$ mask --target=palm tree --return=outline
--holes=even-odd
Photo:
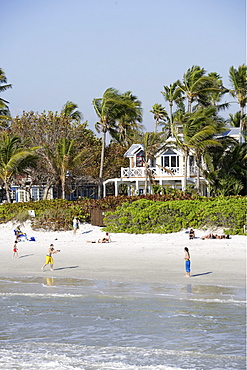
[[[160,92],[164,95],[165,100],[169,102],[169,117],[171,130],[173,136],[173,104],[174,102],[178,104],[182,99],[182,94],[181,90],[178,86],[178,84],[179,80],[168,86],[164,86],[164,92]]]
[[[192,105],[194,101],[198,101],[202,106],[205,102],[205,94],[214,91],[219,92],[223,89],[217,84],[215,79],[206,75],[206,70],[198,66],[193,66],[187,70],[183,77],[183,80],[177,82],[179,88],[183,94],[187,97],[188,103],[188,112],[191,113],[192,111]]]
[[[135,137],[142,132],[144,128],[142,124],[141,125],[142,119],[142,113],[141,102],[129,91],[128,91],[121,95],[129,101],[130,107],[126,109],[126,113],[119,118],[117,123],[118,127],[117,131],[112,132],[112,137],[119,143],[124,145],[124,144],[128,145],[132,144]]]
[[[99,119],[95,126],[97,131],[102,133],[102,142],[101,157],[99,177],[99,181],[98,194],[99,198],[101,198],[102,191],[103,175],[104,157],[106,141],[106,137],[107,131],[113,137],[117,135],[118,129],[118,122],[123,116],[136,117],[137,115],[137,110],[139,113],[139,107],[136,106],[130,98],[123,95],[119,93],[119,91],[113,88],[108,88],[103,94],[102,98],[95,98],[92,103],[94,107],[96,113]]]
[[[0,177],[3,182],[6,193],[7,199],[9,203],[11,202],[10,195],[10,184],[13,176],[23,171],[27,168],[31,166],[35,166],[36,159],[35,152],[39,147],[25,148],[21,142],[19,137],[15,135],[13,136],[8,135],[6,132],[3,132],[0,141]]]
[[[80,151],[81,152],[76,152],[75,143],[75,139],[61,138],[57,144],[55,153],[46,146],[46,159],[54,173],[59,180],[61,184],[62,194],[62,199],[66,199],[66,180],[69,170],[73,170],[80,162],[83,154],[84,154],[84,150]]]
[[[78,105],[74,103],[71,101],[67,101],[65,105],[63,107],[61,111],[61,113],[65,115],[66,117],[70,117],[72,120],[73,121],[77,123],[81,123],[80,122],[83,117],[82,114],[78,109],[77,111]]]
[[[166,146],[166,138],[162,132],[160,133],[150,132],[146,132],[143,137],[143,143],[142,141],[144,154],[145,176],[145,193],[148,193],[148,180],[151,184],[153,180],[153,175],[151,171],[150,170],[150,161],[154,160],[155,157],[158,152],[163,150]],[[171,173],[168,169],[166,170]]]
[[[218,73],[214,72],[212,72],[207,75],[212,79],[215,89],[210,90],[203,94],[203,98],[200,100],[204,102],[204,106],[208,106],[211,105],[217,108],[217,111],[228,109],[230,104],[228,102],[222,103],[220,103],[222,98],[224,94],[225,94],[230,91],[223,86],[223,82],[221,77]]]
[[[191,137],[190,144],[195,155],[195,159],[197,168],[196,174],[197,174],[196,184],[196,188],[198,193],[200,192],[200,173],[202,161],[203,156],[207,148],[214,147],[219,148],[221,145],[219,141],[214,137],[216,133],[217,134],[222,133],[225,129],[225,124],[223,120],[215,115],[216,110],[214,107],[202,108],[199,110],[194,112],[193,117],[193,123],[195,130],[193,137]]]
[[[241,111],[238,111],[234,114],[229,114],[229,117],[228,122],[229,122],[231,126],[236,127],[240,127],[241,115]]]
[[[247,144],[245,143],[240,144],[234,138],[225,137],[220,140],[222,145],[218,149],[211,147],[206,150],[205,161],[207,167],[204,171],[204,175],[209,182],[211,195],[217,196],[218,195],[238,195],[241,191],[242,195],[246,195],[247,189],[246,179],[247,177]]]
[[[0,121],[4,121],[9,120],[11,119],[8,104],[9,102],[0,97]],[[11,84],[7,84],[7,79],[5,74],[3,70],[0,67],[0,93],[7,90],[7,89],[12,88],[12,86]]]
[[[10,112],[8,106],[4,102],[0,100],[0,122],[2,127],[6,128],[8,124],[8,123],[11,119]]]
[[[240,106],[241,117],[240,122],[240,143],[242,142],[243,120],[245,107],[247,103],[247,66],[243,64],[236,69],[232,66],[230,67],[229,72],[229,79],[231,84],[231,88],[229,92],[234,98],[236,97]]]
[[[165,124],[168,117],[168,115],[164,107],[160,104],[157,103],[153,105],[152,110],[149,111],[154,115],[154,119],[155,123],[154,130],[155,134],[157,132],[157,128],[159,124]]]
[[[200,183],[199,172],[201,164],[201,159],[204,152],[208,147],[215,146],[220,146],[217,140],[213,139],[214,134],[221,131],[222,127],[217,123],[214,120],[213,114],[215,113],[215,108],[211,108],[206,109],[202,108],[199,110],[192,113],[188,113],[182,114],[177,115],[177,120],[176,124],[182,128],[182,136],[177,127],[174,132],[175,140],[176,140],[175,144],[180,148],[184,155],[184,178],[182,186],[182,190],[185,191],[187,186],[188,159],[190,152],[194,152],[197,166],[197,180],[196,184],[197,190],[199,193]]]

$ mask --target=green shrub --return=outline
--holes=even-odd
[[[101,209],[116,209],[115,212],[106,213],[105,222],[107,226],[107,231],[114,232],[143,233],[166,233],[175,232],[190,227],[196,228],[219,227],[230,230],[225,234],[244,234],[243,226],[247,225],[246,218],[246,198],[239,196],[210,198],[200,197],[193,198],[185,193],[180,192],[175,194],[153,195],[107,197],[99,200],[87,199],[86,198],[75,201],[70,201],[58,199],[21,203],[4,204],[0,205],[0,224],[13,220],[21,223],[29,219],[28,210],[34,210],[36,217],[31,219],[33,228],[38,229],[40,228],[48,230],[68,230],[72,229],[72,220],[75,215],[82,222],[90,222],[90,209],[97,207]]]
[[[203,197],[193,200],[189,200],[159,201],[159,202],[146,199],[142,199],[131,203],[125,203],[117,208],[115,212],[107,212],[104,221],[106,225],[106,230],[110,232],[147,233],[165,233],[176,232],[188,227],[199,228],[219,227],[228,228],[232,231],[227,234],[244,234],[243,227],[246,222],[246,197],[235,196],[237,197],[203,198]]]

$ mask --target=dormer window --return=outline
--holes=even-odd
[[[170,150],[170,151],[165,152],[161,157],[161,166],[163,167],[172,168],[179,167],[179,156],[174,152]]]
[[[144,167],[145,159],[144,152],[145,151],[141,150],[136,154],[136,167]]]

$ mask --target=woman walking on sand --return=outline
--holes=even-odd
[[[41,270],[44,271],[44,267],[49,264],[50,264],[50,270],[53,271],[53,267],[54,261],[52,255],[53,254],[60,252],[60,250],[56,250],[55,251],[54,246],[52,243],[49,248],[48,253],[46,256],[46,261],[44,265],[42,266]]]
[[[184,259],[185,261],[185,265],[186,275],[184,276],[189,277],[190,277],[190,255],[189,250],[186,246],[184,249],[185,255]]]
[[[73,233],[75,236],[77,229],[79,229],[79,222],[77,218],[75,217],[74,216],[73,223]]]

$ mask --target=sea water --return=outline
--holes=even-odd
[[[239,288],[219,286],[195,285],[190,278],[181,285],[145,283],[123,283],[111,281],[99,281],[83,279],[62,279],[51,276],[44,277],[0,278],[0,310],[1,314],[0,333],[0,369],[19,369],[37,370],[42,369],[70,370],[74,369],[97,370],[138,370],[159,370],[192,369],[200,370],[245,369],[245,290]]]

